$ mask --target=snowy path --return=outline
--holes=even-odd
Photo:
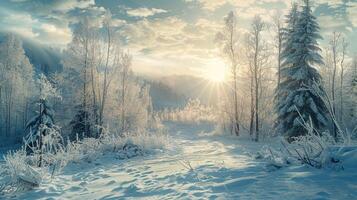
[[[173,142],[173,147],[167,151],[146,157],[138,157],[124,161],[116,160],[111,156],[105,157],[87,165],[74,165],[50,183],[46,184],[35,190],[15,198],[24,199],[30,198],[35,199],[79,199],[83,200],[96,199],[202,199],[352,199],[357,197],[357,172],[343,173],[339,172],[308,169],[301,167],[290,168],[269,172],[264,168],[264,164],[251,158],[246,152],[250,142],[240,143],[229,138],[210,136],[204,133],[210,131],[208,126],[196,127],[179,126],[170,124],[169,128]],[[193,172],[179,162],[188,162],[192,165]]]

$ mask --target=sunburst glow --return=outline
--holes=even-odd
[[[219,60],[215,60],[211,62],[210,62],[208,66],[205,68],[204,73],[204,78],[205,78],[210,81],[216,83],[222,83],[226,81],[226,69],[225,64],[223,61]]]

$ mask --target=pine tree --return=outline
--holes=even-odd
[[[293,51],[293,43],[291,35],[293,34],[294,28],[296,25],[299,13],[298,10],[298,5],[295,3],[293,3],[291,9],[289,13],[286,17],[287,18],[286,22],[286,26],[283,30],[283,36],[281,58],[282,61],[280,71],[278,72],[280,75],[280,80],[285,79],[287,78],[282,76],[281,71],[284,67],[291,65],[291,64],[290,60],[286,60],[286,59],[283,60],[284,56],[289,55],[289,53]],[[279,84],[276,89],[275,95],[276,109],[280,105],[281,101],[279,101],[279,98],[286,98],[287,92],[281,89],[282,85],[282,82],[280,81]]]
[[[285,74],[282,74],[283,69],[289,67],[293,65],[292,60],[285,58],[289,55],[294,51],[294,42],[292,38],[299,16],[298,5],[295,3],[293,3],[289,13],[286,17],[287,18],[286,22],[286,26],[283,30],[283,42],[281,56],[282,61],[280,70],[280,81],[275,93],[275,109],[278,115],[274,125],[276,130],[282,133],[286,131],[284,125],[283,120],[284,122],[284,116],[280,113],[280,109],[285,106],[285,100],[287,96],[289,91],[284,88],[284,82],[282,82],[288,78]]]
[[[283,54],[282,84],[277,94],[279,97],[276,108],[278,113],[277,124],[278,131],[291,140],[294,137],[302,135],[306,132],[302,124],[302,120],[307,121],[311,120],[315,128],[319,130],[323,130],[327,127],[328,121],[326,117],[327,110],[322,100],[315,92],[311,90],[316,83],[320,84],[321,80],[321,76],[313,66],[323,64],[322,58],[320,54],[320,49],[318,46],[317,39],[321,39],[319,32],[319,27],[315,17],[313,16],[309,0],[305,0],[305,4],[302,8],[301,12],[298,16],[296,23],[292,24],[292,28],[287,36]],[[294,19],[289,20],[294,22]],[[321,91],[324,88],[320,87]]]
[[[53,117],[53,111],[51,107],[48,102],[48,98],[53,97],[60,97],[57,92],[57,91],[47,79],[45,75],[40,74],[39,83],[40,93],[38,102],[36,102],[38,109],[37,115],[36,115],[27,123],[26,127],[29,132],[25,139],[25,144],[28,153],[40,154],[40,159],[38,165],[41,166],[42,164],[42,155],[46,152],[54,150],[58,144],[60,136],[59,127],[55,125]]]
[[[72,131],[70,136],[70,140],[74,141],[77,137],[80,139],[86,138],[89,137],[94,137],[91,133],[90,129],[92,128],[91,125],[88,120],[90,117],[90,115],[88,111],[86,110],[84,105],[83,104],[76,106],[77,112],[73,119],[70,123],[71,127],[72,127]]]

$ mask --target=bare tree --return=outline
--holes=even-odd
[[[66,83],[72,86],[72,93],[65,97],[67,97],[65,102],[70,105],[76,104],[78,108],[77,113],[71,123],[73,128],[72,132],[77,134],[89,136],[94,136],[92,129],[94,128],[96,115],[94,102],[96,102],[96,98],[95,91],[91,90],[95,87],[96,82],[95,78],[95,71],[94,67],[97,61],[96,60],[98,51],[98,35],[89,22],[86,17],[79,25],[74,32],[72,41],[65,52],[65,58],[63,62],[65,70],[63,71],[68,75]],[[78,93],[80,96],[75,103],[73,101],[73,93]],[[70,81],[76,80],[75,84]]]
[[[24,122],[27,118],[27,114],[28,110],[26,105],[28,104],[31,92],[30,90],[33,83],[33,67],[28,59],[22,46],[22,42],[15,36],[10,34],[5,37],[4,41],[0,45],[0,77],[1,81],[0,107],[1,115],[3,115],[4,121],[4,130],[5,136],[9,136],[15,132],[13,131],[24,132]]]
[[[233,116],[230,116],[232,123],[232,130],[231,132],[238,136],[240,129],[239,119],[238,102],[238,88],[237,84],[238,72],[238,35],[237,20],[235,14],[231,11],[227,16],[224,21],[225,25],[223,30],[217,34],[216,40],[221,43],[223,49],[223,53],[228,59],[230,63],[231,82],[232,100],[233,112]]]
[[[330,95],[332,107],[332,111],[335,116],[337,116],[337,120],[342,124],[343,120],[344,110],[344,85],[345,67],[346,63],[345,63],[347,52],[348,43],[346,42],[344,37],[339,32],[333,32],[329,44],[330,45],[328,50],[326,50],[325,63],[327,69],[325,69],[325,78],[329,81],[325,81],[325,85],[330,88]],[[336,127],[333,123],[333,128],[332,132],[336,137]],[[339,97],[337,99],[337,91]]]
[[[112,43],[113,41],[112,36],[111,21],[111,17],[109,12],[106,17],[103,24],[105,29],[106,35],[106,40],[107,38],[106,45],[107,45],[105,61],[104,70],[102,90],[101,97],[99,112],[99,124],[102,128],[103,125],[104,112],[108,93],[108,90],[110,86],[112,78],[110,78],[110,74],[109,76],[110,71],[109,67],[110,63],[109,63],[112,56],[112,54],[116,54],[114,46]],[[112,57],[115,57],[111,64],[113,65],[113,67],[116,63],[115,56]],[[103,131],[101,127],[99,133],[99,134]]]
[[[120,104],[121,114],[120,118],[121,122],[121,132],[123,133],[128,130],[127,129],[128,124],[126,122],[126,116],[127,112],[126,110],[127,106],[127,102],[126,101],[128,93],[129,85],[129,80],[131,72],[131,64],[132,58],[130,54],[126,52],[127,53],[123,52],[121,55],[120,63],[121,67],[120,74],[121,87],[120,96]]]
[[[277,64],[278,70],[277,68],[278,73],[277,82],[277,90],[279,90],[279,88],[281,80],[281,63],[282,59],[281,57],[283,41],[284,27],[283,29],[282,14],[279,12],[277,12],[274,17],[274,21],[275,37],[277,52]]]
[[[251,70],[251,103],[254,103],[251,106],[250,129],[251,133],[249,134],[253,135],[253,124],[255,124],[255,141],[259,141],[259,128],[260,124],[259,122],[260,118],[259,111],[259,100],[261,97],[261,83],[263,74],[263,70],[262,65],[265,60],[265,56],[264,51],[266,51],[265,47],[262,40],[262,32],[266,26],[262,20],[260,16],[256,15],[253,20],[251,26],[251,30],[248,36],[248,43],[249,55]]]
[[[334,32],[333,33],[332,37],[330,41],[330,46],[332,55],[333,65],[332,75],[331,84],[331,91],[332,107],[332,111],[335,116],[336,114],[336,93],[335,95],[336,90],[335,86],[336,82],[337,66],[338,60],[338,45],[341,35],[340,33]],[[333,132],[336,137],[336,127],[337,126],[333,125]]]
[[[348,44],[345,40],[345,38],[342,38],[342,45],[340,65],[340,115],[339,113],[340,117],[339,120],[341,124],[343,121],[344,109],[344,105],[343,100],[344,94],[343,90],[344,90],[343,84],[344,80],[345,64],[345,62],[344,64],[347,49],[348,45]]]
[[[250,115],[250,119],[249,132],[252,137],[254,133],[255,109],[255,103],[254,86],[254,78],[253,76],[254,72],[254,68],[252,64],[251,59],[248,60],[250,60],[249,63],[250,81]]]
[[[351,70],[350,85],[349,83],[350,87],[349,93],[350,91],[349,100],[349,104],[350,114],[349,114],[351,118],[351,124],[354,126],[356,126],[357,122],[357,55],[355,55],[352,62],[350,70]],[[356,127],[352,127],[354,128]]]

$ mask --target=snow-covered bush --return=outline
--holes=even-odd
[[[59,151],[56,155],[56,159],[60,164],[57,166],[63,166],[69,163],[76,163],[84,161],[89,162],[93,161],[98,158],[102,155],[106,153],[112,153],[117,156],[121,159],[129,158],[142,155],[145,153],[155,149],[164,149],[168,143],[169,139],[167,134],[163,132],[154,133],[142,131],[142,132],[119,134],[104,133],[100,138],[86,138],[82,140],[77,140],[73,142],[69,142],[66,147],[63,151]]]
[[[32,187],[40,185],[44,176],[49,175],[53,175],[58,172],[69,163],[85,161],[90,162],[96,159],[105,153],[110,152],[116,154],[122,159],[129,158],[141,155],[152,149],[163,148],[167,143],[167,136],[161,129],[157,128],[155,133],[150,133],[146,131],[141,131],[129,132],[114,134],[108,132],[103,128],[102,134],[97,138],[84,138],[80,140],[77,134],[76,141],[69,141],[65,144],[61,136],[59,127],[54,124],[52,109],[50,107],[48,103],[48,97],[57,97],[57,93],[45,76],[41,75],[39,81],[40,89],[39,112],[28,124],[29,133],[24,139],[24,145],[22,150],[8,153],[5,158],[6,174],[10,177],[11,183],[15,183],[15,187],[22,187],[23,182]],[[135,127],[141,127],[136,124]]]
[[[29,155],[24,148],[14,152],[9,152],[5,157],[4,172],[1,173],[8,177],[9,181],[5,184],[3,180],[0,180],[0,190],[2,184],[8,185],[13,184],[11,187],[16,189],[25,187],[29,189],[40,185],[43,179],[54,176],[56,172],[58,173],[64,167],[70,163],[87,162],[93,161],[103,155],[103,154],[110,153],[116,158],[125,159],[143,155],[155,149],[164,149],[169,141],[168,135],[164,132],[159,132],[155,133],[142,131],[133,133],[119,134],[104,133],[100,138],[85,138],[82,140],[77,139],[76,141],[70,142],[60,148],[55,149],[55,151],[48,151],[40,153],[37,151]],[[41,159],[43,164],[38,166],[39,159]]]
[[[305,121],[297,108],[295,107],[296,111],[300,116],[299,122],[306,132],[297,137],[292,138],[292,140],[290,144],[285,141],[282,141],[282,147],[281,151],[283,154],[277,155],[284,159],[288,158],[307,165],[317,168],[321,168],[336,165],[343,165],[341,157],[348,151],[355,150],[355,148],[350,148],[352,139],[351,139],[354,134],[347,129],[342,129],[340,124],[336,118],[331,101],[328,96],[319,87],[316,82],[310,90],[317,96],[319,97],[326,106],[331,119],[331,122],[336,129],[335,132],[326,131],[322,132],[315,128],[311,119],[309,121]]]
[[[85,138],[82,140],[70,143],[66,149],[66,154],[63,154],[67,157],[63,159],[67,158],[67,162],[71,162],[72,161],[76,162],[83,161],[92,161],[98,158],[101,154],[102,153],[101,148],[102,143],[99,139],[91,138]]]
[[[13,152],[9,152],[5,157],[4,155],[5,164],[5,166],[4,164],[6,174],[10,177],[10,183],[14,183],[17,184],[22,187],[29,187],[38,186],[47,175],[46,171],[38,167],[34,166],[29,163],[32,163],[28,160],[32,159],[26,155],[26,151],[23,149]]]
[[[294,162],[294,160],[283,152],[281,151],[279,151],[265,145],[266,146],[263,146],[261,150],[258,152],[257,153],[255,157],[257,159],[264,159],[267,163],[267,167],[273,169],[277,169],[288,166],[290,164]]]
[[[286,152],[289,156],[294,158],[299,161],[303,164],[306,164],[317,168],[321,168],[327,166],[335,164],[340,164],[340,159],[341,153],[345,153],[345,149],[351,144],[351,133],[346,130],[344,132],[340,130],[338,133],[338,137],[334,138],[330,132],[326,131],[321,133],[316,130],[311,121],[307,122],[303,121],[303,126],[306,130],[306,135],[295,137],[293,142],[290,144],[283,143]]]
[[[162,149],[167,146],[169,140],[167,134],[163,132],[152,133],[150,132],[140,132],[142,133],[133,134],[129,134],[125,136],[127,142],[130,142],[142,148],[143,150]]]
[[[338,143],[331,137],[330,133],[326,132],[320,134],[316,134],[312,132],[308,132],[306,135],[297,137],[295,139],[292,143],[288,143],[286,140],[282,139],[281,141],[281,145],[278,149],[271,147],[263,147],[257,154],[256,159],[264,159],[267,163],[268,167],[280,168],[285,167],[292,164],[300,164],[307,165],[317,168],[341,166],[341,157],[349,148],[349,146],[342,143]]]

